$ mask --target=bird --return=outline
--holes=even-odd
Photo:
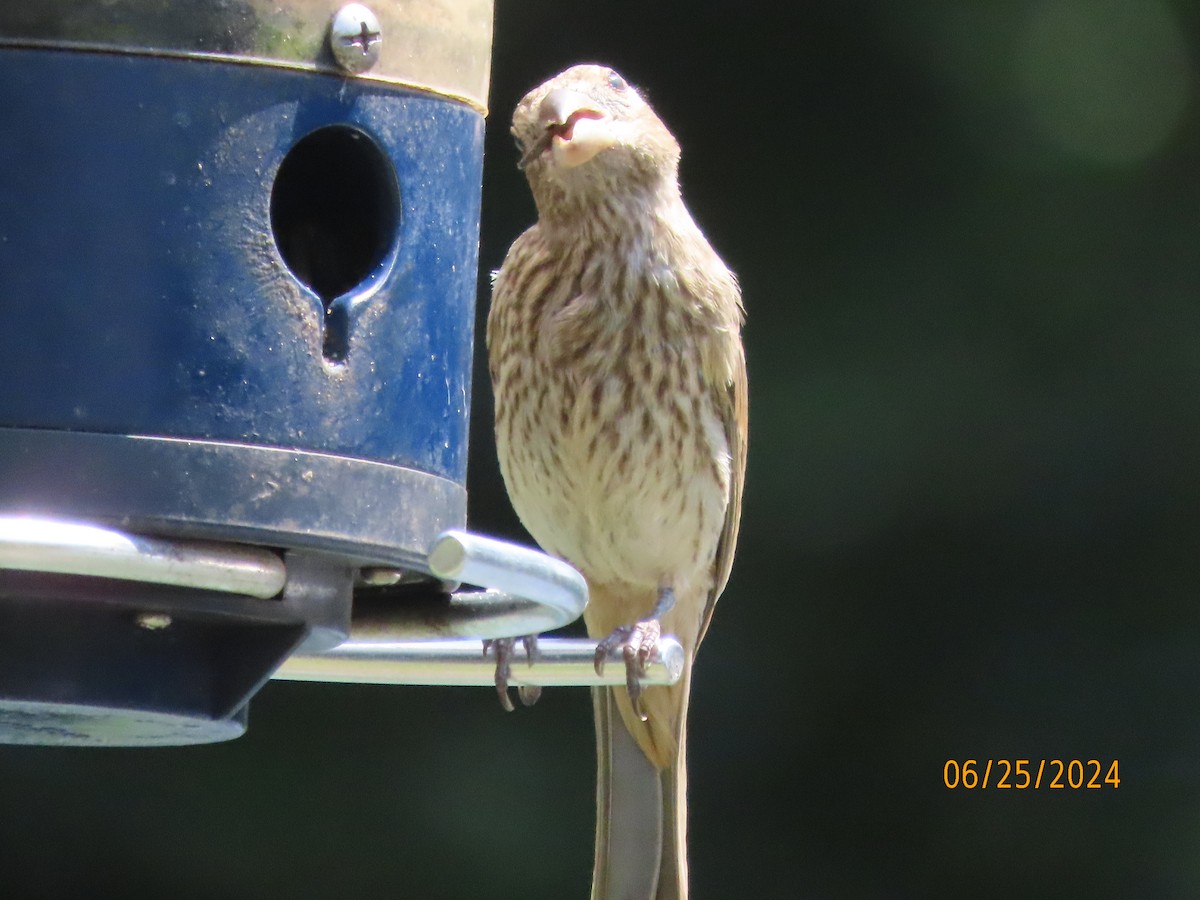
[[[686,720],[694,656],[730,574],[739,527],[747,449],[748,405],[746,360],[741,337],[744,315],[738,281],[710,244],[683,202],[679,181],[680,145],[640,91],[609,66],[586,64],[571,67],[527,93],[514,110],[512,130],[537,211],[537,221],[515,240],[495,275],[487,325],[488,360],[494,395],[496,448],[507,492],[520,521],[544,551],[571,564],[584,575],[590,595],[583,615],[589,635],[597,640],[596,667],[623,656],[626,686],[593,688],[598,764],[593,900],[682,900],[688,893],[686,834]],[[676,685],[644,687],[638,682],[662,635],[673,634],[685,650],[684,672]]]

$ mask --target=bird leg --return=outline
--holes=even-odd
[[[498,639],[484,639],[483,644],[483,655],[486,657],[490,651],[494,650],[496,658],[495,683],[502,708],[509,713],[515,710],[508,693],[508,687],[511,676],[511,658],[516,638],[500,638]],[[518,694],[523,706],[532,706],[541,696],[541,686],[523,684],[518,686]],[[537,635],[530,635],[520,638],[526,651],[527,665],[532,666],[537,654]]]
[[[631,625],[619,626],[607,637],[598,643],[593,664],[598,675],[602,674],[607,657],[620,646],[626,669],[626,686],[634,713],[644,722],[648,717],[641,711],[640,699],[643,689],[639,679],[645,675],[648,664],[658,651],[661,634],[661,618],[675,606],[675,593],[671,587],[662,587],[659,592],[658,599],[649,616]]]

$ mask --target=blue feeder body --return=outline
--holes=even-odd
[[[0,4],[0,300],[9,326],[0,331],[0,516],[89,523],[121,542],[143,533],[182,558],[190,551],[281,565],[283,588],[274,597],[242,596],[236,583],[136,580],[133,572],[79,566],[82,543],[50,562],[26,548],[6,555],[0,570],[0,742],[94,745],[175,744],[229,739],[245,731],[247,701],[291,652],[327,650],[348,635],[356,586],[399,582],[373,599],[438,609],[445,586],[429,572],[427,551],[438,533],[463,525],[484,121],[491,37],[491,0],[448,0],[436,13],[398,0],[374,0],[372,9],[325,0],[240,0],[236,3],[165,4],[152,0],[47,0],[31,5]],[[375,566],[404,571],[366,579],[361,571]]]
[[[433,535],[465,522],[465,483],[483,134],[483,115],[464,102],[391,85],[276,67],[153,56],[10,47],[0,52],[0,288],[9,323],[0,344],[0,512],[31,512],[120,523],[134,529],[330,551],[361,561],[418,566]],[[314,134],[330,139],[305,156],[303,141]],[[289,241],[306,249],[289,260]]]

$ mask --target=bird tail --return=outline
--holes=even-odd
[[[683,695],[676,733],[677,749],[662,769],[651,762],[628,729],[626,711],[620,708],[629,704],[623,688],[594,688],[593,699],[597,745],[597,820],[592,900],[686,900],[688,893],[686,834],[686,766],[685,753],[686,711],[691,672],[689,664],[680,683],[667,690]],[[646,696],[663,688],[648,688]]]

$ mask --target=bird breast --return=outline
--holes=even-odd
[[[575,279],[547,272],[541,303],[526,304],[525,326],[494,338],[521,341],[527,352],[496,373],[498,451],[515,509],[532,535],[545,549],[575,564],[592,582],[683,587],[710,567],[723,524],[729,495],[730,453],[725,431],[702,373],[702,344],[706,337],[687,313],[689,302],[669,270],[637,267],[611,260],[599,277],[589,281],[585,265]],[[494,346],[492,354],[511,361],[514,355]]]

